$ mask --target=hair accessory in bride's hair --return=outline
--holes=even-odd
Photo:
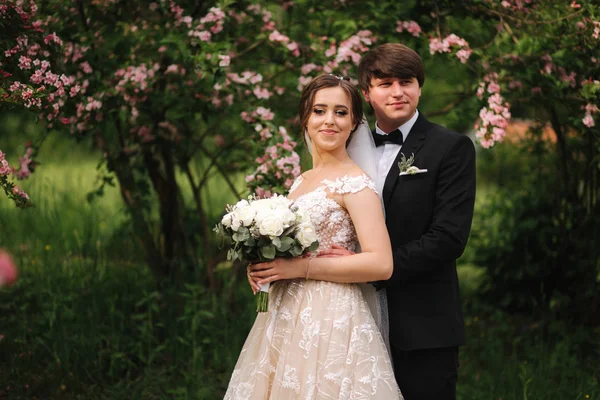
[[[340,80],[350,81],[350,78],[347,76],[341,76],[341,75],[339,76],[332,73],[327,74],[331,76],[332,76]]]

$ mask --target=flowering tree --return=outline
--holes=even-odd
[[[306,83],[308,73],[348,72],[371,41],[366,30],[353,35],[354,27],[339,29],[339,38],[313,34],[304,20],[302,28],[292,28],[306,10],[291,12],[292,4],[271,5],[251,2],[219,7],[197,6],[195,2],[165,0],[134,5],[120,1],[94,1],[88,4],[75,1],[43,3],[1,0],[0,12],[3,26],[10,27],[2,37],[5,50],[0,61],[4,78],[0,90],[3,104],[31,110],[50,128],[78,137],[91,137],[104,156],[100,170],[109,172],[101,181],[109,185],[115,177],[139,238],[147,254],[147,263],[159,277],[172,274],[179,267],[196,264],[198,258],[195,240],[200,240],[209,286],[215,286],[212,269],[217,260],[210,244],[210,224],[206,211],[204,190],[209,177],[217,173],[230,190],[241,197],[232,181],[232,172],[245,171],[256,162],[261,165],[246,178],[255,193],[262,195],[285,191],[300,171],[296,143],[288,133],[295,114],[299,88]],[[185,205],[176,172],[182,172],[193,192],[193,205]],[[2,172],[19,177],[28,161],[22,161],[20,170],[7,167]],[[9,195],[25,197],[5,179]],[[321,26],[326,27],[335,14],[323,13]],[[308,57],[317,64],[302,68]],[[153,222],[154,213],[159,214],[159,221]],[[26,156],[36,154],[34,147]]]

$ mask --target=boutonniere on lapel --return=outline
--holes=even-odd
[[[407,160],[403,152],[401,155],[401,160],[398,164],[400,172],[398,176],[409,175],[413,175],[427,172],[427,169],[421,169],[413,165],[414,161],[414,152]]]

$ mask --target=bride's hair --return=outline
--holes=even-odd
[[[347,142],[348,143],[352,137],[352,135],[360,124],[363,117],[363,105],[361,96],[356,86],[351,83],[348,78],[338,76],[330,74],[324,74],[315,78],[303,89],[300,100],[298,110],[302,132],[305,132],[309,119],[311,115],[315,96],[318,91],[325,88],[338,87],[342,88],[346,93],[350,99],[351,105],[351,112],[353,128]]]

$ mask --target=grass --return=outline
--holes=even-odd
[[[135,251],[117,189],[111,189],[101,198],[90,204],[85,201],[86,192],[93,188],[95,163],[81,159],[74,168],[55,161],[46,163],[25,186],[37,205],[33,209],[17,210],[6,200],[0,197],[0,246],[14,253],[22,276],[15,287],[0,291],[0,399],[83,399],[87,400],[114,399],[222,399],[233,366],[254,318],[253,299],[243,279],[226,267],[219,270],[218,277],[225,290],[218,296],[208,293],[202,285],[191,280],[182,288],[168,288],[158,291],[152,277]],[[460,351],[458,399],[522,400],[529,399],[600,399],[598,351],[587,347],[598,333],[550,322],[530,321],[523,317],[507,315],[477,302],[476,295],[484,271],[470,262],[467,253],[459,269],[466,314],[468,345]],[[212,188],[213,213],[218,213],[231,196],[215,184]]]

